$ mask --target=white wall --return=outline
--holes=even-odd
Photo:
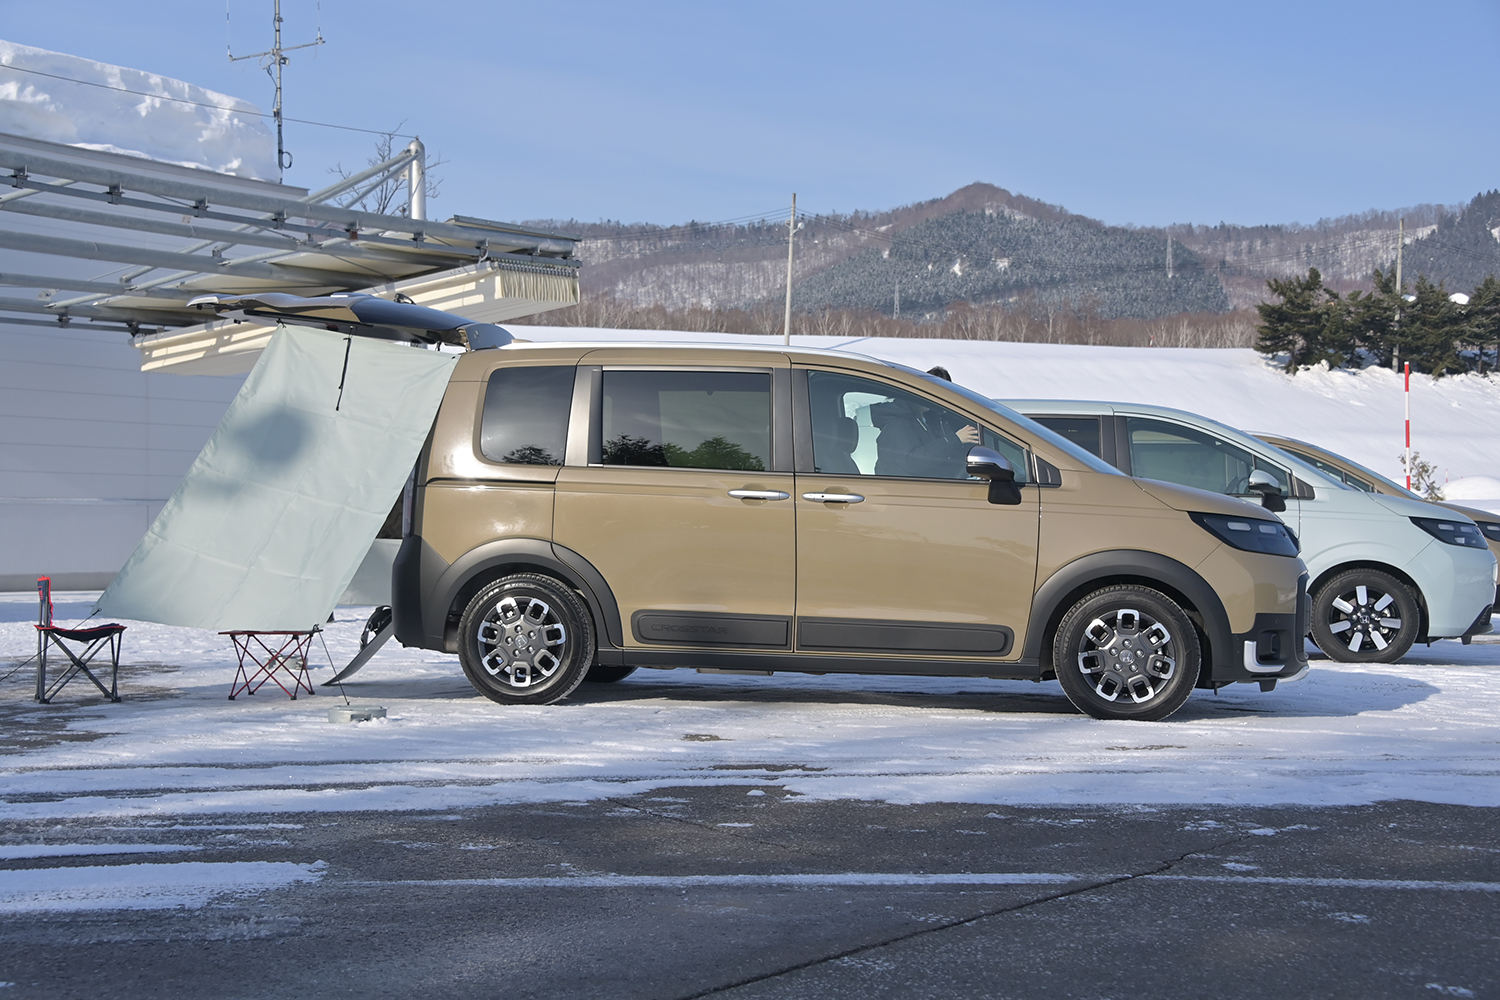
[[[141,373],[139,355],[123,333],[90,332],[83,321],[72,328],[51,329],[0,324],[0,590],[31,590],[38,575],[50,575],[58,589],[103,587],[114,576],[191,464],[241,384],[243,376],[207,377]]]

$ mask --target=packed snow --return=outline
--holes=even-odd
[[[0,40],[0,132],[259,179],[277,179],[275,139],[261,110],[248,102],[169,77]]]
[[[1164,723],[1101,722],[1075,714],[1055,682],[784,674],[761,678],[645,669],[616,684],[586,684],[565,703],[540,707],[499,707],[473,692],[453,656],[389,645],[343,687],[351,701],[387,707],[388,717],[364,723],[330,724],[327,709],[344,701],[336,688],[292,701],[272,686],[227,700],[236,665],[228,639],[207,631],[127,622],[119,704],[107,704],[80,678],[46,706],[30,704],[31,666],[0,684],[0,708],[16,727],[65,722],[67,737],[9,754],[0,768],[0,800],[9,819],[152,818],[187,814],[367,810],[444,810],[498,803],[589,800],[678,786],[741,784],[749,794],[773,785],[812,799],[854,798],[902,803],[952,801],[1006,804],[1355,804],[1395,798],[1500,806],[1500,751],[1492,722],[1500,711],[1500,638],[1419,646],[1398,665],[1351,666],[1318,659],[1306,679],[1264,694],[1248,684],[1194,696]],[[35,649],[33,595],[0,594],[0,671],[14,669]],[[315,684],[353,657],[367,609],[342,608],[315,649]],[[57,595],[58,621],[86,616],[94,594]]]

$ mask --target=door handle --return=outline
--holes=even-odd
[[[727,491],[730,497],[741,499],[766,500],[775,501],[789,499],[791,494],[782,491],[738,489]]]
[[[810,492],[802,494],[803,499],[816,502],[829,503],[859,503],[865,500],[865,496],[849,493],[832,493]]]

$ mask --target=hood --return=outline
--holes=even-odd
[[[1375,503],[1397,515],[1404,517],[1446,518],[1457,521],[1469,521],[1465,514],[1451,508],[1444,510],[1437,509],[1437,505],[1423,500],[1380,494],[1365,494]]]
[[[1185,512],[1213,513],[1267,520],[1281,520],[1278,516],[1258,503],[1234,497],[1156,480],[1134,479],[1135,483],[1146,493],[1172,509]]]
[[[1500,514],[1493,512],[1464,506],[1444,501],[1435,504],[1456,512],[1468,517],[1476,522],[1500,522]]]

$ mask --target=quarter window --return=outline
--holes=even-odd
[[[491,374],[486,388],[480,435],[480,452],[487,460],[506,464],[559,465],[563,463],[575,374],[573,366],[502,367]]]
[[[1262,470],[1273,476],[1284,495],[1289,493],[1288,473],[1248,451],[1201,430],[1151,418],[1129,417],[1127,421],[1130,445],[1132,475],[1140,478],[1155,479],[1228,495],[1249,496],[1248,480],[1251,471]]]
[[[606,465],[662,466],[706,469],[762,471],[770,469],[771,415],[771,377],[768,372],[682,371],[607,371],[602,372],[601,462]]]
[[[978,424],[975,420],[918,395],[876,381],[836,373],[815,371],[808,373],[815,471],[826,474],[967,480],[966,457],[969,449],[978,443],[999,451],[1015,466],[1017,483],[1029,480],[1029,464],[1025,448]]]

